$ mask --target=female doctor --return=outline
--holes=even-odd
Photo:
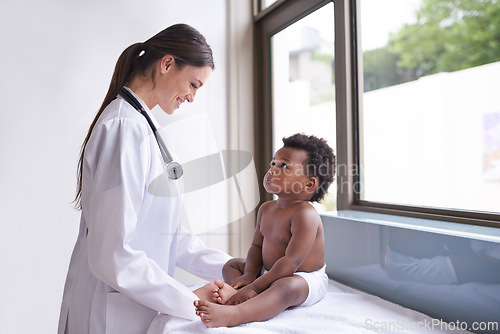
[[[199,32],[188,25],[178,24],[165,29],[145,42],[131,45],[119,56],[107,95],[84,140],[79,161],[79,180],[76,200],[82,213],[79,234],[71,259],[64,291],[58,334],[101,333],[146,333],[152,320],[159,312],[189,319],[196,319],[193,301],[211,298],[214,286],[209,284],[193,292],[172,277],[176,265],[194,274],[209,279],[222,277],[222,266],[230,257],[225,253],[205,247],[202,242],[181,226],[181,201],[179,197],[156,197],[147,190],[150,183],[164,172],[166,163],[160,152],[159,144],[147,119],[119,94],[122,86],[136,99],[155,123],[149,110],[158,105],[166,114],[171,114],[184,102],[193,102],[198,89],[204,85],[214,67],[211,48]]]

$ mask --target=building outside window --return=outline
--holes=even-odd
[[[363,91],[360,112],[361,125],[360,132],[360,200],[417,206],[492,212],[499,212],[498,199],[500,195],[500,75],[500,7],[498,1],[474,0],[461,1],[445,0],[384,0],[378,1],[360,0],[361,47],[363,64]]]

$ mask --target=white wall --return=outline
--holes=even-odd
[[[122,0],[95,1],[31,0],[17,0],[0,3],[0,188],[0,333],[55,333],[65,277],[79,222],[79,212],[73,209],[71,202],[75,193],[76,171],[79,149],[88,127],[105,95],[117,57],[125,47],[138,41],[143,41],[169,25],[181,22],[191,24],[203,33],[214,50],[216,69],[205,87],[200,91],[194,104],[181,107],[180,113],[208,112],[218,144],[224,148],[226,139],[226,0],[194,0],[180,1],[152,0],[144,1]]]
[[[241,0],[237,1],[227,0],[228,22],[228,80],[227,84],[228,98],[228,149],[235,150],[243,150],[254,154],[254,96],[253,89],[254,85],[253,37],[253,6],[252,1]],[[256,208],[250,214],[229,225],[229,246],[231,255],[237,257],[245,257],[251,244],[255,226]],[[245,190],[246,196],[259,196],[259,189],[260,181],[256,186]]]

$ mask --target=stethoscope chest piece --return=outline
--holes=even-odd
[[[183,174],[183,169],[181,165],[177,162],[172,161],[172,162],[166,164],[166,172],[169,178],[173,180],[176,180],[180,178]]]

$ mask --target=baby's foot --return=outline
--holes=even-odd
[[[216,292],[213,293],[213,300],[218,303],[220,304],[224,304],[235,294],[237,290],[234,289],[234,288],[220,280],[216,280],[215,279],[214,284],[218,288]]]
[[[197,295],[199,299],[206,300],[212,300],[213,296],[216,292],[220,290],[219,287],[214,284],[210,283],[207,284],[193,291],[193,293]]]
[[[196,310],[196,315],[198,315],[205,326],[210,327],[231,327],[240,324],[238,308],[237,306],[229,305],[220,305],[215,303],[211,303],[207,301],[198,300],[194,302]]]

